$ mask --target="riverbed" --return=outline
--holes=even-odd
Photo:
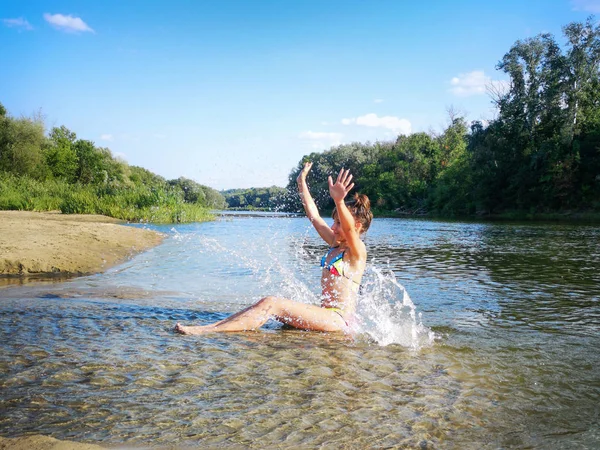
[[[207,336],[182,336],[173,332],[174,323],[203,324],[221,319],[266,295],[278,295],[318,304],[320,258],[327,249],[304,218],[283,216],[223,216],[211,223],[148,227],[167,234],[163,244],[101,274],[58,282],[39,282],[0,287],[0,436],[40,435],[117,447],[345,448],[599,448],[600,439],[600,227],[585,225],[513,223],[475,223],[376,218],[365,239],[370,258],[359,304],[360,329],[352,340],[336,334],[302,332],[270,322],[261,331]]]

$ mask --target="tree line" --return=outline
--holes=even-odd
[[[326,178],[342,167],[349,168],[355,176],[356,189],[370,197],[374,206],[382,212],[429,213],[444,215],[489,215],[518,212],[532,215],[565,211],[600,211],[600,28],[591,16],[585,23],[573,22],[562,28],[566,42],[562,48],[552,35],[547,33],[516,42],[496,66],[509,77],[509,84],[503,88],[490,86],[492,100],[497,107],[497,116],[487,123],[476,121],[469,124],[463,117],[451,111],[448,127],[441,133],[415,133],[408,136],[401,135],[395,141],[341,145],[324,152],[306,155],[290,173],[288,187],[288,196],[282,207],[289,210],[301,211],[301,205],[295,196],[297,176],[306,160],[314,161],[313,168],[308,178],[318,206],[327,210],[333,206],[327,192]]]
[[[168,180],[143,168],[129,165],[124,161],[113,156],[108,148],[98,147],[91,141],[77,138],[75,133],[64,126],[53,127],[47,135],[43,119],[39,116],[15,118],[11,116],[0,103],[0,209],[33,210],[60,210],[65,213],[97,213],[128,220],[145,220],[155,222],[184,222],[205,220],[210,217],[209,209],[220,209],[226,207],[225,198],[216,190],[182,177],[174,180]]]
[[[228,208],[237,209],[277,210],[281,210],[286,201],[288,193],[285,188],[274,186],[264,188],[229,189],[221,192],[225,198]]]

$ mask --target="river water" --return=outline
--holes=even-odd
[[[600,227],[579,225],[444,222],[376,218],[366,237],[369,263],[359,304],[360,324],[355,338],[285,329],[271,321],[261,331],[207,336],[182,336],[173,332],[174,323],[202,324],[221,319],[266,295],[280,295],[311,303],[318,303],[320,258],[327,249],[303,217],[224,216],[212,223],[152,227],[169,235],[163,244],[105,273],[56,283],[40,282],[0,287],[0,435],[7,437],[40,434],[115,447],[202,448],[544,448],[600,448]]]

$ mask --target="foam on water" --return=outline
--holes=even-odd
[[[435,338],[434,333],[427,327],[422,324],[421,312],[417,315],[415,306],[405,288],[397,281],[393,271],[381,269],[374,265],[369,265],[365,274],[357,307],[358,324],[356,332],[365,334],[382,346],[397,344],[415,350],[431,345]]]

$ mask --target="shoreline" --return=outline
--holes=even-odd
[[[127,226],[123,221],[100,215],[68,215],[55,212],[0,211],[0,279],[48,278],[53,277],[59,278],[86,275],[102,272],[129,259],[138,254],[160,244],[164,238],[163,234],[150,230]]]
[[[8,438],[0,436],[0,450],[103,450],[106,448],[98,445],[67,440],[60,440],[49,436],[39,435],[29,435],[20,437]]]

